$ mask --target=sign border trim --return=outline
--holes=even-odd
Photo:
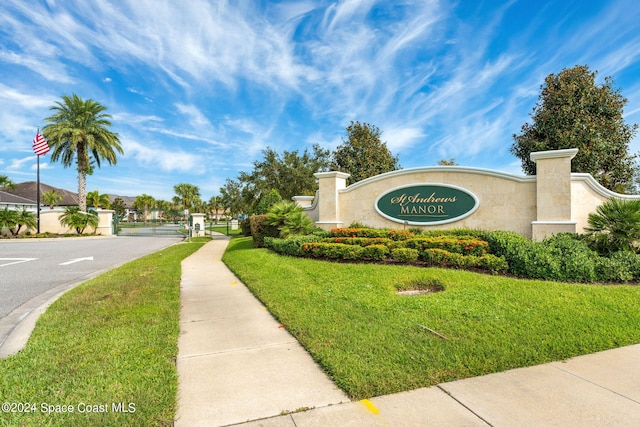
[[[374,202],[374,207],[377,213],[385,218],[397,223],[422,226],[440,225],[459,221],[473,214],[479,208],[480,204],[478,197],[474,193],[467,189],[458,185],[434,182],[420,182],[422,183],[405,184],[387,190],[377,197]],[[378,203],[381,198],[394,191],[405,188],[417,187],[418,186],[435,186],[451,188],[465,193],[472,197],[475,203],[472,209],[462,215],[452,218],[440,221],[424,222],[419,222],[399,219],[386,214],[378,208]]]

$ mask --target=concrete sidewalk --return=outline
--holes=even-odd
[[[220,260],[228,241],[224,238],[210,242],[183,262],[181,299],[182,305],[178,363],[179,385],[179,406],[175,426],[219,426],[240,424],[246,426],[488,426],[640,426],[640,344],[552,363],[441,384],[437,386],[352,402],[330,381],[293,337],[288,334]]]

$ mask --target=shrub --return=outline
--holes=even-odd
[[[267,221],[267,215],[265,214],[263,215],[253,215],[249,217],[250,221],[251,234],[253,238],[253,246],[257,248],[264,247],[264,237],[279,237],[279,231],[277,227],[269,224]]]
[[[252,235],[251,234],[251,225],[250,218],[246,217],[248,218],[246,218],[240,222],[240,225],[243,236],[247,237]]]
[[[598,257],[597,253],[591,250],[586,243],[577,239],[575,234],[565,233],[561,233],[546,239],[540,244],[548,249],[552,256],[558,261],[559,267],[559,271],[555,280],[587,282],[591,282],[596,280],[596,262]]]
[[[591,241],[594,248],[604,255],[620,251],[634,251],[634,243],[640,240],[640,200],[623,200],[612,198],[596,208],[596,212],[589,214],[588,219],[589,226],[585,228],[587,236],[591,237]]]
[[[280,254],[290,256],[305,256],[305,252],[302,251],[302,245],[306,243],[317,242],[323,238],[313,235],[307,235],[303,236],[292,236],[285,239],[272,237],[264,237],[264,246]]]
[[[498,257],[489,253],[477,258],[477,263],[475,266],[495,273],[508,271],[509,267],[507,261],[502,257]]]
[[[388,256],[390,252],[388,247],[382,244],[375,244],[369,245],[364,247],[363,253],[363,257],[367,259],[378,260],[383,260]]]
[[[364,248],[359,246],[336,243],[313,242],[311,243],[305,243],[301,246],[301,250],[306,254],[313,257],[321,257],[333,259],[358,260],[363,258]]]
[[[433,237],[419,237],[410,239],[405,242],[405,247],[413,248],[422,251],[428,249],[441,249],[453,253],[464,255],[472,255],[481,256],[486,253],[488,246],[488,242],[469,236],[452,237],[444,236],[435,236]]]
[[[413,234],[407,231],[401,230],[388,230],[368,228],[335,228],[330,231],[332,237],[355,237],[378,238],[389,238],[393,240],[405,240],[413,236]]]
[[[334,243],[339,243],[355,245],[363,246],[376,245],[387,245],[393,241],[388,238],[383,238],[377,237],[373,238],[359,237],[331,237],[324,239],[325,242]]]
[[[391,257],[396,260],[402,262],[415,262],[418,258],[418,250],[409,248],[404,248],[401,247],[397,248],[391,249]]]

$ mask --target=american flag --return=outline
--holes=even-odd
[[[50,150],[49,146],[45,138],[38,132],[34,138],[33,141],[33,149],[36,155],[40,156],[45,154],[49,152]]]

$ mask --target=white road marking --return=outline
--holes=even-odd
[[[84,261],[92,261],[94,260],[93,256],[89,256],[91,257],[86,257],[73,259],[69,261],[64,262],[57,265],[63,266],[68,265],[79,262]]]
[[[30,261],[36,260],[39,258],[0,258],[0,267],[4,267],[10,265],[17,264]],[[12,261],[10,262],[3,262],[5,261]]]

